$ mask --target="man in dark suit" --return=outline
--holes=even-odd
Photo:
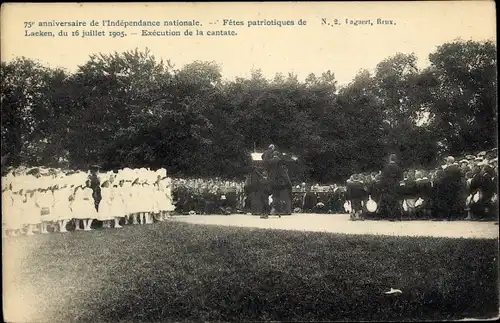
[[[440,199],[442,199],[444,215],[446,220],[450,221],[455,219],[463,212],[465,199],[465,181],[464,176],[458,164],[455,163],[455,159],[451,156],[446,158],[446,164],[443,173],[443,177],[441,182]]]
[[[400,220],[402,215],[400,183],[403,179],[403,171],[397,163],[395,154],[391,154],[389,158],[389,163],[384,168],[381,175],[381,188],[380,215],[385,218],[396,219]]]
[[[94,204],[96,209],[97,211],[102,198],[101,195],[101,185],[99,175],[99,166],[95,165],[90,168],[90,174],[88,178],[90,182],[90,187],[93,191]]]
[[[291,189],[292,187],[287,168],[282,156],[278,151],[274,151],[271,160],[269,161],[268,168],[269,182],[272,190],[272,194],[273,204],[274,213],[279,215],[284,214],[291,214]]]
[[[354,174],[346,183],[347,188],[346,199],[351,202],[351,206],[353,213],[351,213],[351,220],[358,220],[358,219],[362,220],[365,218],[362,216],[363,210],[363,202],[367,195],[363,182],[361,180],[362,175]]]
[[[245,184],[245,189],[248,195],[250,204],[250,210],[253,215],[261,215],[267,213],[266,205],[268,202],[268,196],[266,190],[265,183],[265,174],[256,167],[254,167],[253,171],[249,176]]]

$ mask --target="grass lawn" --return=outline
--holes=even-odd
[[[26,299],[36,299],[37,312],[30,320],[57,322],[81,321],[94,322],[222,321],[277,320],[297,321],[320,320],[439,320],[469,317],[492,317],[498,314],[498,241],[482,240],[357,236],[197,225],[167,222],[144,226],[128,226],[120,230],[101,230],[28,237],[16,237],[5,240],[5,247],[27,250],[19,260],[20,266],[13,281],[19,286],[15,290]],[[402,295],[384,295],[391,287],[401,289]]]

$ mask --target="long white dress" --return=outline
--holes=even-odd
[[[6,190],[2,192],[2,226],[7,229],[10,216],[10,212],[9,212],[11,208],[13,203],[10,190]]]
[[[154,192],[151,185],[142,185],[141,189],[139,190],[139,194],[141,202],[141,206],[142,212],[147,212],[149,213],[154,212],[156,208],[155,203],[155,197]]]
[[[124,204],[121,193],[121,188],[117,187],[112,187],[111,189],[110,187],[111,195],[111,213],[113,217],[124,217],[126,214],[126,212]]]
[[[88,188],[82,189],[80,188],[76,190],[74,201],[72,205],[73,215],[75,219],[97,219],[98,215],[94,204],[94,200],[92,196],[92,189]]]
[[[126,184],[121,187],[118,187],[118,193],[121,198],[122,202],[123,211],[123,215],[120,216],[127,216],[131,213],[129,210],[130,190],[130,185],[129,185]]]
[[[112,210],[112,205],[113,201],[112,198],[111,189],[108,187],[102,187],[101,190],[101,197],[102,197],[101,201],[99,205],[98,217],[97,219],[101,221],[105,221],[114,219],[114,216]]]
[[[17,225],[16,224],[16,218],[18,218],[20,213],[16,206],[15,199],[15,195],[12,191],[8,190],[2,193],[2,223],[5,227],[5,229],[12,230],[16,229]]]
[[[69,198],[72,192],[71,188],[62,188],[54,191],[54,207],[53,205],[54,219],[57,220],[68,220],[73,218],[72,209],[71,211],[70,205]]]
[[[130,199],[128,203],[128,211],[131,213],[135,213],[144,212],[143,209],[143,201],[141,201],[141,193],[142,187],[143,186],[135,184],[137,185],[132,185],[130,188]]]
[[[12,199],[12,210],[14,211],[13,215],[14,215],[11,220],[12,229],[22,229],[24,224],[25,224],[24,207],[24,193],[23,195],[19,194],[13,194]]]
[[[47,191],[37,192],[36,197],[36,201],[40,209],[41,215],[41,220],[44,222],[50,222],[55,220],[54,217],[53,207],[54,201],[54,196],[51,190],[45,190]]]
[[[28,193],[26,197],[26,202],[24,205],[24,217],[26,224],[35,225],[40,224],[41,222],[41,218],[40,209],[36,204],[36,197],[39,192],[34,191],[36,192]]]

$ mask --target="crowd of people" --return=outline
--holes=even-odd
[[[180,214],[229,214],[243,212],[245,208],[245,201],[244,182],[240,182],[235,180],[230,181],[218,178],[212,179],[172,179],[172,192],[175,205],[175,213]]]
[[[99,174],[96,168],[92,169],[89,173],[78,171],[77,172],[38,168],[28,170],[23,168],[19,168],[10,172],[2,178],[2,224],[4,235],[14,236],[22,234],[31,235],[36,233],[63,232],[70,230],[93,230],[97,222],[105,228],[120,228],[125,224],[148,224],[167,219],[169,213],[174,210],[171,191],[171,179],[167,177],[165,168],[154,171],[146,169],[123,169],[117,172],[110,172]]]
[[[417,169],[401,170],[393,156],[387,166],[380,173],[362,174],[355,174],[347,181],[346,208],[351,214],[351,219],[382,218],[394,220],[400,220],[405,218],[418,219],[454,220],[463,219],[471,220],[486,219],[493,219],[498,217],[498,194],[497,190],[498,176],[498,159],[496,153],[488,155],[485,151],[475,156],[469,155],[457,161],[454,157],[447,157],[441,167],[431,170]]]
[[[95,166],[89,172],[39,168],[29,169],[21,167],[9,171],[2,179],[2,217],[4,234],[13,235],[83,230],[88,231],[100,226],[107,228],[119,228],[127,224],[149,224],[155,221],[163,221],[173,214],[222,214],[249,213],[266,217],[271,214],[282,215],[294,213],[350,213],[352,220],[381,218],[390,220],[413,219],[492,219],[498,216],[498,197],[497,193],[498,169],[498,158],[483,152],[475,156],[469,155],[457,161],[449,156],[443,166],[433,170],[416,169],[402,170],[393,155],[383,171],[352,175],[345,185],[326,185],[301,183],[293,186],[288,177],[285,166],[271,145],[267,155],[262,159],[269,162],[261,168],[257,167],[244,181],[218,179],[173,179],[167,176],[166,170],[130,169],[100,173]]]

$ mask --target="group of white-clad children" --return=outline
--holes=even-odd
[[[120,222],[127,224],[148,224],[153,223],[153,216],[160,221],[166,220],[169,214],[176,207],[172,204],[171,179],[166,176],[166,169],[161,169],[154,171],[143,169],[130,169],[126,168],[116,173],[110,172],[99,175],[99,186],[98,190],[92,188],[90,177],[84,172],[65,174],[60,171],[56,174],[32,176],[15,171],[2,178],[2,223],[4,235],[15,236],[23,234],[32,235],[36,232],[45,233],[52,231],[67,232],[67,226],[72,220],[76,230],[90,231],[94,220],[102,221],[104,228],[121,228]],[[95,194],[99,189],[101,194]],[[97,195],[101,197],[99,202]]]

